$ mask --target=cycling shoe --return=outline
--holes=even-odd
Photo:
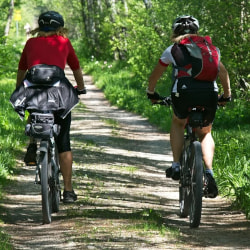
[[[213,177],[210,173],[206,173],[207,185],[207,186],[204,191],[204,196],[207,198],[216,198],[218,194],[218,188],[214,178]]]
[[[171,168],[167,168],[165,172],[166,172],[166,177],[168,178],[172,178],[174,180],[179,180],[180,178],[180,168],[178,167],[174,167],[176,168],[169,167]]]

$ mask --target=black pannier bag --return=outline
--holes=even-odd
[[[25,129],[25,133],[27,136],[31,136],[35,138],[44,139],[48,139],[54,136],[58,136],[58,135],[60,131],[60,127],[58,124],[54,124],[54,115],[51,113],[32,113],[30,116],[31,120],[30,124],[27,124]]]
[[[52,84],[56,82],[65,77],[64,71],[59,67],[53,65],[39,64],[40,65],[36,65],[29,69],[27,73],[26,78],[29,82],[36,84]]]

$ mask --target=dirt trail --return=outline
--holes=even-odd
[[[0,214],[3,222],[1,226],[11,237],[14,249],[250,249],[250,222],[245,220],[245,216],[239,212],[232,212],[228,201],[220,197],[213,199],[204,199],[201,225],[199,229],[189,229],[188,219],[180,219],[178,215],[178,183],[165,178],[164,173],[166,167],[170,165],[171,159],[171,154],[168,134],[162,133],[148,123],[146,119],[111,106],[105,99],[101,91],[92,84],[91,77],[85,76],[88,90],[88,94],[81,97],[82,104],[78,105],[73,112],[71,133],[72,147],[74,158],[74,186],[78,196],[78,201],[73,205],[61,205],[59,213],[53,216],[51,225],[42,225],[41,216],[40,187],[33,185],[34,177],[34,168],[25,166],[20,161],[21,175],[15,176],[14,185],[8,187],[6,196],[1,206]],[[152,226],[151,222],[161,220],[162,227]],[[68,76],[71,81],[73,76],[68,72]]]

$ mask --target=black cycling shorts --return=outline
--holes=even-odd
[[[178,86],[177,90],[178,94],[174,93],[171,94],[173,106],[174,113],[178,118],[183,119],[187,118],[190,107],[194,107],[199,106],[205,107],[205,117],[204,115],[205,127],[212,123],[215,117],[216,111],[217,110],[218,92],[214,90],[213,83],[207,82],[200,82],[196,81],[191,83],[192,82],[188,82],[182,81],[178,82]]]
[[[62,153],[64,152],[71,151],[70,140],[70,135],[71,117],[71,113],[70,113],[63,119],[61,118],[56,116],[55,119],[55,123],[60,125],[60,132],[56,139],[57,149],[58,147],[58,153]]]

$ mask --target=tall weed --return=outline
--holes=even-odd
[[[0,82],[1,89],[0,98],[0,180],[3,185],[8,176],[13,174],[13,172],[16,160],[16,156],[20,153],[21,149],[24,145],[25,138],[24,135],[24,124],[19,118],[17,114],[12,107],[9,101],[10,96],[14,89],[14,85],[15,79],[2,79]]]
[[[216,144],[214,163],[214,167],[218,182],[220,191],[224,195],[234,198],[234,205],[239,208],[245,211],[247,217],[250,218],[250,143],[250,136],[249,132],[250,128],[249,123],[249,103],[247,100],[248,93],[244,93],[244,96],[240,95],[240,92],[236,92],[235,96],[237,97],[226,109],[222,109],[217,112],[217,117],[215,121],[213,134]]]

